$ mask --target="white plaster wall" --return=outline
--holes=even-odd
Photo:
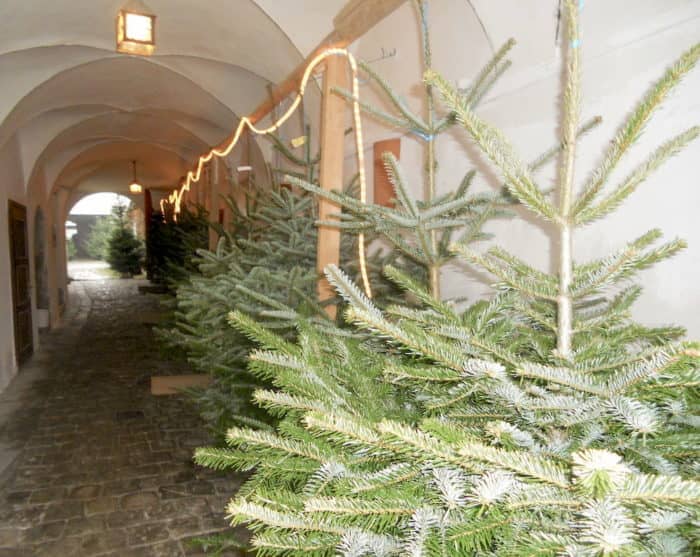
[[[25,205],[24,180],[21,167],[20,152],[18,142],[13,140],[5,144],[0,151],[0,167],[2,174],[0,189],[0,391],[7,385],[17,372],[17,368],[15,355],[11,275],[8,222],[8,200],[12,200]]]
[[[604,148],[624,118],[654,79],[700,36],[700,2],[679,1],[634,3],[627,0],[586,3],[582,17],[584,116],[602,115],[605,122],[583,141],[578,152],[577,183],[581,183],[602,157]],[[621,210],[579,232],[575,239],[577,261],[601,257],[654,227],[662,228],[667,239],[679,236],[689,241],[690,248],[673,259],[640,274],[645,293],[634,309],[634,317],[647,324],[675,323],[687,327],[690,337],[700,338],[700,228],[697,217],[700,201],[698,178],[700,167],[700,142],[696,142],[650,178]],[[560,60],[554,41],[554,25],[551,8],[535,12],[533,3],[498,2],[480,2],[482,21],[493,22],[488,39],[498,47],[512,34],[519,42],[513,53],[514,66],[483,102],[478,113],[505,132],[526,161],[557,143]],[[433,0],[431,8],[434,67],[453,82],[465,85],[490,58],[491,46],[468,4],[460,0]],[[409,2],[354,45],[359,57],[371,60],[384,50],[397,49],[397,57],[374,64],[375,69],[391,82],[413,107],[419,107],[420,68],[417,59],[420,52],[415,14]],[[700,69],[696,69],[655,116],[642,138],[616,172],[611,187],[660,143],[690,126],[700,124]],[[477,166],[481,171],[475,189],[493,189],[499,186],[499,179],[459,129],[438,142],[439,162],[438,187],[441,192],[453,188],[468,169]],[[489,225],[488,229],[496,235],[496,242],[540,269],[552,270],[552,246],[547,232],[524,213],[519,218]],[[450,297],[466,295],[472,299],[489,294],[488,277],[471,271],[448,269],[443,276],[443,295]],[[423,147],[411,137],[403,137],[401,158],[408,177],[420,177],[423,165]],[[368,156],[374,141],[398,135],[365,119]],[[553,164],[538,175],[542,186],[552,186],[555,168]],[[528,17],[547,18],[547,23],[533,25]],[[416,178],[411,185],[417,193],[422,191],[422,183]],[[374,97],[367,85],[361,91],[366,100]],[[353,154],[348,156],[348,168],[352,167]]]

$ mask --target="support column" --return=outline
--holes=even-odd
[[[58,259],[58,231],[57,202],[58,196],[56,190],[49,195],[46,207],[46,219],[47,235],[46,254],[48,270],[49,311],[49,324],[52,329],[60,324],[60,310],[58,296],[59,282]]]
[[[211,213],[212,182],[212,171],[213,163],[209,163],[204,170],[204,174],[202,188],[202,204],[207,213]]]
[[[212,168],[210,174],[210,186],[211,190],[210,199],[209,217],[210,221],[224,225],[228,222],[226,215],[226,203],[222,197],[227,191],[226,169],[224,161],[215,156],[212,161]],[[209,248],[212,252],[216,249],[219,237],[216,231],[210,227],[209,232]]]
[[[60,324],[64,312],[68,304],[68,284],[65,224],[68,214],[69,209],[68,204],[70,194],[70,190],[64,187],[59,187],[57,192],[54,210],[55,212],[56,238],[55,249],[57,280],[57,286],[58,306],[56,318],[56,322]]]
[[[326,60],[323,86],[321,135],[320,185],[323,189],[343,191],[344,135],[346,119],[346,102],[339,96],[332,93],[332,87],[348,88],[348,81],[345,58],[331,57]],[[339,264],[340,254],[340,233],[338,229],[321,226],[318,232],[317,259],[317,270],[320,275],[318,286],[318,296],[321,301],[334,297],[335,292],[323,274],[324,268],[330,264]],[[323,199],[319,199],[319,220],[329,220],[332,213],[338,213],[341,207]],[[337,307],[333,305],[328,305],[326,310],[330,317],[336,317]]]
[[[144,242],[146,250],[146,269],[147,277],[150,281],[152,278],[150,271],[151,252],[149,238],[150,240],[150,234],[153,217],[153,201],[151,189],[145,188],[143,193],[144,197]]]

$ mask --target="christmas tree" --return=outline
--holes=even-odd
[[[166,220],[164,215],[159,212],[153,213],[147,235],[146,250],[146,270],[148,279],[152,282],[158,284],[166,284],[173,288],[182,281],[187,279],[190,274],[198,272],[195,257],[198,250],[207,248],[208,242],[208,234],[209,228],[207,211],[202,206],[188,207],[185,203],[177,219]]]
[[[164,336],[185,349],[198,370],[214,375],[215,381],[209,389],[192,392],[208,423],[222,435],[231,424],[267,427],[270,415],[250,403],[253,390],[270,384],[266,378],[254,377],[247,371],[247,356],[256,344],[227,323],[227,314],[235,309],[262,320],[265,326],[283,332],[287,339],[295,339],[297,318],[313,319],[318,326],[332,326],[323,306],[340,300],[328,300],[322,305],[316,301],[317,274],[315,270],[317,235],[317,213],[315,199],[308,193],[319,193],[338,203],[344,210],[339,221],[324,223],[342,228],[341,257],[343,271],[358,281],[361,275],[357,252],[357,232],[364,232],[370,241],[380,236],[388,240],[390,249],[372,251],[366,264],[376,303],[407,302],[403,290],[383,276],[382,271],[389,263],[438,288],[439,269],[454,257],[447,247],[454,232],[461,231],[465,242],[483,239],[482,227],[491,218],[504,215],[506,200],[503,195],[467,194],[475,172],[469,172],[456,192],[439,198],[429,191],[430,202],[416,201],[403,180],[397,160],[388,155],[386,161],[397,197],[395,209],[357,202],[357,176],[351,179],[344,192],[324,192],[315,182],[321,155],[311,153],[311,129],[306,125],[302,154],[295,153],[279,135],[268,136],[288,168],[272,168],[272,176],[284,175],[285,188],[274,182],[271,188],[258,186],[246,194],[246,207],[241,210],[231,198],[229,204],[234,216],[216,252],[199,251],[198,270],[177,292],[177,327]],[[429,132],[436,137],[455,122],[453,114],[439,120],[435,118],[431,88],[427,87],[425,93],[430,108],[426,124],[413,131],[424,138]],[[478,82],[478,93],[473,98],[481,97],[508,64],[504,61],[510,42],[485,68]],[[406,121],[421,122],[421,116],[410,114],[387,83],[364,64],[366,71],[393,102]],[[363,102],[364,111],[395,127],[402,121]],[[437,163],[433,152],[426,170],[426,182],[434,186]],[[426,59],[431,57],[426,15],[421,3],[419,15],[424,23]],[[541,157],[546,160],[556,153],[555,149]],[[348,91],[336,91],[347,98]]]
[[[391,128],[405,133],[423,143],[426,156],[423,180],[424,198],[419,200],[413,192],[421,188],[412,188],[395,156],[389,151],[382,156],[394,193],[394,207],[362,203],[352,194],[325,190],[298,176],[288,177],[289,181],[303,189],[338,204],[343,210],[338,219],[318,223],[352,233],[368,232],[381,239],[394,250],[393,263],[418,280],[428,283],[431,294],[439,299],[441,270],[456,256],[449,246],[458,238],[460,243],[465,244],[484,240],[490,237],[483,229],[488,220],[510,216],[508,206],[516,201],[507,191],[471,194],[470,188],[476,176],[476,170],[468,171],[454,190],[443,195],[437,195],[436,188],[438,165],[436,150],[439,139],[457,123],[456,112],[451,110],[439,118],[435,105],[433,83],[425,82],[423,92],[424,115],[412,111],[401,97],[368,63],[359,62],[359,66],[393,109],[393,114],[354,97],[349,91],[337,88],[333,91],[349,101],[357,101],[364,113]],[[510,40],[504,44],[478,74],[469,88],[463,91],[464,101],[475,108],[512,63],[506,57],[516,42]],[[420,24],[422,51],[422,65],[424,73],[432,72],[432,54],[427,0],[415,3]],[[543,153],[528,165],[530,172],[536,172],[559,154],[562,145],[557,145]],[[601,121],[596,117],[583,124],[577,132],[577,138],[588,132]]]
[[[198,270],[178,285],[175,302],[175,328],[163,330],[161,336],[167,343],[184,349],[198,371],[212,375],[214,380],[209,388],[190,391],[203,416],[214,432],[222,436],[231,425],[240,424],[263,428],[269,427],[270,414],[251,404],[252,391],[270,383],[263,378],[254,377],[247,371],[247,356],[256,344],[228,324],[227,315],[231,310],[240,310],[261,320],[288,338],[296,338],[295,322],[301,315],[322,324],[331,322],[322,304],[318,303],[315,296],[318,275],[315,269],[317,234],[317,207],[312,195],[273,183],[270,187],[255,187],[246,193],[244,206],[240,207],[231,196],[227,200],[232,216],[230,225],[221,231],[221,238],[215,251],[198,249],[198,257],[192,261]],[[399,292],[390,282],[381,279],[380,272],[386,260],[376,255],[369,260],[370,273],[381,294]],[[356,248],[353,236],[345,236],[341,246],[343,267],[355,276],[357,272]],[[313,178],[316,158],[289,160],[301,167],[298,175]]]
[[[249,339],[228,325],[226,319],[228,312],[239,309],[265,320],[268,325],[285,328],[286,334],[293,334],[293,321],[265,312],[298,310],[304,305],[317,315],[324,314],[312,298],[316,282],[315,263],[315,231],[312,199],[308,196],[302,197],[286,189],[257,189],[247,197],[247,208],[241,211],[231,198],[229,203],[234,215],[235,233],[222,236],[216,251],[200,250],[197,263],[200,270],[177,288],[176,328],[168,332],[169,340],[186,349],[189,359],[198,370],[212,375],[216,379],[209,389],[193,393],[204,417],[217,433],[223,433],[230,425],[242,423],[256,427],[265,427],[265,413],[249,404],[253,390],[262,384],[247,371],[247,356],[253,345]]]
[[[141,264],[143,257],[142,243],[136,236],[130,226],[126,215],[127,209],[124,205],[118,205],[113,208],[115,219],[117,224],[109,240],[108,245],[107,261],[112,269],[119,273],[124,277],[130,277],[141,272]]]
[[[274,431],[235,427],[227,432],[228,449],[198,449],[196,461],[212,467],[250,470],[253,474],[227,509],[234,524],[249,523],[255,549],[262,555],[691,555],[699,553],[698,410],[697,387],[700,376],[700,344],[681,340],[681,329],[644,327],[630,320],[629,309],[641,291],[628,283],[638,271],[669,257],[685,246],[678,240],[657,246],[660,235],[655,229],[604,259],[575,264],[570,240],[574,230],[612,213],[657,167],[700,134],[696,126],[664,143],[618,185],[606,188],[612,171],[639,136],[651,116],[700,56],[700,44],[691,48],[654,84],[620,129],[577,196],[572,185],[580,101],[578,9],[572,0],[564,0],[568,39],[557,205],[539,186],[503,135],[475,114],[470,97],[430,70],[425,80],[440,93],[447,108],[501,174],[511,196],[559,230],[559,273],[547,275],[499,248],[480,255],[459,241],[449,249],[498,277],[496,296],[460,311],[396,268],[387,268],[386,274],[422,302],[418,308],[398,304],[381,310],[340,270],[330,267],[326,274],[348,303],[346,320],[356,326],[356,334],[298,318],[298,340],[282,338],[239,310],[229,315],[232,323],[263,346],[250,355],[250,372],[271,381],[275,388],[255,391],[255,401],[281,418]]]

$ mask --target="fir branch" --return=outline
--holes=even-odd
[[[230,447],[239,447],[247,449],[255,448],[259,459],[264,453],[283,454],[301,457],[318,462],[323,462],[331,456],[329,452],[314,444],[291,439],[283,438],[273,433],[242,428],[233,427],[228,430],[226,440]]]
[[[586,375],[575,372],[568,368],[547,366],[533,363],[524,363],[513,372],[516,374],[525,377],[536,378],[551,383],[564,386],[579,392],[603,396],[605,391],[603,386]]]
[[[322,520],[303,517],[297,513],[275,511],[264,505],[257,504],[243,499],[238,499],[230,502],[227,508],[228,517],[232,519],[232,525],[248,522],[259,522],[278,529],[301,531],[310,530],[340,535],[344,534],[344,528],[330,525]]]
[[[451,319],[455,319],[456,315],[453,309],[447,303],[437,299],[420,283],[394,266],[390,265],[383,269],[384,275],[404,290],[417,297],[423,303],[445,317]]]
[[[624,200],[636,190],[639,185],[643,182],[659,167],[667,160],[681,151],[692,141],[700,135],[700,126],[696,126],[685,131],[662,145],[643,163],[628,176],[623,181],[615,190],[605,197],[595,205],[589,204],[574,215],[575,222],[580,225],[589,223],[606,216],[620,206]]]
[[[466,101],[470,106],[474,104],[476,99],[482,98],[486,88],[485,85],[488,83],[489,77],[493,75],[501,64],[508,53],[515,45],[516,41],[511,38],[503,44],[489,61],[476,76],[473,84],[464,90],[458,91],[463,95]]]
[[[484,462],[526,477],[530,477],[542,482],[564,489],[569,489],[570,484],[564,467],[555,463],[551,459],[539,457],[527,451],[508,451],[491,447],[480,443],[463,443],[457,449],[459,454],[477,462]],[[466,462],[465,467],[470,466]]]
[[[371,117],[388,126],[400,130],[405,130],[411,126],[411,122],[405,118],[399,118],[388,113],[356,97],[349,91],[343,88],[334,87],[330,90],[336,95],[340,96],[349,103],[357,103],[363,111]]]
[[[664,74],[649,90],[633,111],[614,138],[606,154],[602,164],[594,171],[572,209],[574,215],[580,214],[589,207],[625,153],[637,140],[655,111],[669,95],[682,79],[696,64],[700,55],[700,42],[685,52]]]
[[[469,262],[485,269],[500,279],[508,286],[529,296],[546,300],[557,301],[556,286],[551,278],[540,273],[526,274],[520,273],[516,268],[504,265],[489,253],[482,255],[472,250],[467,246],[460,243],[451,246],[449,250],[460,255]]]
[[[660,476],[640,474],[631,474],[621,488],[615,493],[615,497],[625,502],[632,502],[643,505],[650,505],[670,503],[681,505],[700,505],[700,482],[691,480],[685,480],[672,476]]]
[[[332,263],[325,268],[324,273],[327,279],[335,288],[345,301],[354,307],[359,308],[366,312],[379,316],[381,316],[381,312],[371,301],[360,288],[358,288],[342,270]]]
[[[364,62],[360,61],[359,66],[371,79],[377,83],[387,96],[389,100],[403,117],[408,121],[413,129],[420,130],[426,135],[432,132],[424,121],[418,116],[412,112],[403,99],[398,96],[390,85],[380,76],[373,69],[370,65]]]
[[[499,168],[503,175],[509,191],[525,205],[538,215],[548,220],[557,220],[557,211],[544,196],[534,183],[525,165],[521,163],[512,147],[498,130],[477,117],[465,101],[448,81],[431,71],[426,74],[425,80],[439,90],[446,105],[456,113],[458,120],[493,163]]]
[[[230,325],[244,334],[252,340],[269,349],[275,350],[292,355],[299,353],[298,347],[279,336],[271,332],[246,315],[238,311],[233,311],[229,313],[227,318]]]

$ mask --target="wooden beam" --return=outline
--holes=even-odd
[[[212,379],[211,375],[197,374],[191,375],[155,376],[151,376],[151,394],[156,396],[182,394],[183,389],[195,387],[208,387],[211,383]]]
[[[346,118],[346,104],[344,99],[331,93],[332,87],[347,87],[348,78],[345,60],[335,57],[327,59],[323,83],[323,89],[320,138],[321,146],[321,155],[319,181],[322,188],[326,190],[343,190],[344,143]],[[319,300],[323,301],[332,298],[335,294],[331,286],[322,274],[325,267],[330,264],[339,264],[340,242],[340,232],[337,228],[319,227],[317,247],[317,270],[321,275],[318,285]],[[341,210],[339,206],[323,199],[319,199],[319,220],[329,220],[332,213],[337,213]],[[331,317],[335,317],[337,308],[333,305],[328,305],[327,311]]]
[[[404,3],[405,0],[350,0],[341,10],[334,19],[334,29],[339,38],[349,44],[365,34],[374,26]]]
[[[318,46],[297,66],[287,78],[271,89],[268,98],[253,111],[250,117],[253,123],[257,122],[263,118],[272,111],[274,107],[291,94],[297,91],[304,72],[311,61],[322,52],[331,47],[345,48],[367,32],[407,0],[350,0],[334,19],[334,30],[320,42]]]
[[[344,47],[348,44],[341,41],[335,32],[332,32],[312,51],[310,55],[297,66],[287,78],[274,87],[270,88],[268,97],[252,112],[249,118],[254,123],[258,122],[266,116],[281,102],[291,94],[296,92],[299,87],[301,79],[310,61],[328,48],[335,47]]]

